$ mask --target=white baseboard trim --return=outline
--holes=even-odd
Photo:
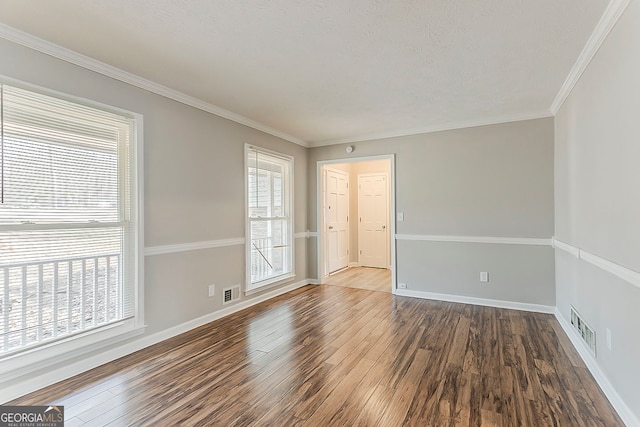
[[[238,303],[162,331],[139,339],[71,364],[67,366],[50,371],[36,377],[7,386],[3,385],[0,397],[0,403],[4,403],[24,395],[64,380],[117,359],[214,321],[275,297],[307,285],[318,283],[313,279],[306,279],[282,287],[247,300],[243,300]]]
[[[358,267],[360,266],[359,262],[349,262],[348,267]]]
[[[493,307],[551,314],[555,314],[555,307],[551,306],[527,303],[472,297],[428,292],[403,289],[394,289],[394,295],[418,298],[458,303]]]
[[[478,243],[501,244],[522,245],[545,246],[552,246],[552,239],[548,238],[507,237],[479,236],[464,236],[442,235],[425,235],[403,234],[395,234],[395,240],[414,241],[449,242],[464,243]]]
[[[586,345],[574,330],[558,309],[556,308],[554,314],[556,318],[598,384],[612,405],[627,426],[640,426],[640,420],[626,404],[610,382],[589,350]]]

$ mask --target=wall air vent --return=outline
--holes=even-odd
[[[240,286],[238,286],[240,285],[232,287],[223,289],[222,293],[223,299],[223,304],[226,304],[233,301],[239,300],[241,295]]]
[[[576,309],[571,305],[571,324],[578,334],[586,344],[590,350],[594,357],[596,357],[596,337],[595,332],[583,319],[578,313]]]

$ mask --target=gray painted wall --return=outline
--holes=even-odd
[[[250,143],[294,156],[295,180],[295,232],[306,231],[307,150],[303,147],[104,76],[4,40],[0,38],[0,74],[22,81],[142,114],[144,118],[145,247],[244,237],[244,143]],[[245,283],[244,245],[145,257],[145,310],[146,336],[215,312],[222,308],[221,291],[223,287]],[[305,280],[307,259],[305,238],[295,241],[296,277],[292,282]],[[208,284],[216,284],[215,298],[208,298]]]
[[[464,235],[518,237],[552,237],[554,228],[553,215],[553,118],[541,119],[462,129],[355,143],[356,150],[350,155],[345,154],[345,144],[310,149],[308,190],[310,194],[316,194],[316,162],[322,160],[340,159],[348,157],[361,157],[396,153],[396,209],[405,213],[405,221],[398,224],[397,234]],[[315,230],[316,224],[315,210],[316,200],[310,197],[308,223],[311,230]]]
[[[407,284],[410,289],[415,289],[414,284],[428,284],[428,289],[417,289],[435,293],[551,306],[555,306],[554,267],[553,251],[549,247],[485,243],[433,242],[426,241],[398,241],[398,282]],[[489,283],[479,283],[479,274],[482,270],[489,272]]]
[[[638,123],[640,104],[640,2],[632,2],[603,44],[556,117],[555,184],[556,208],[556,235],[558,239],[640,273],[640,138]],[[597,363],[630,409],[640,418],[640,347],[637,330],[640,320],[640,288],[619,279],[615,276],[561,251],[556,252],[557,306],[562,315],[569,320],[570,304],[574,306],[597,333]],[[612,331],[612,351],[608,350],[605,344],[607,327]]]
[[[395,168],[396,211],[405,213],[405,222],[397,222],[397,234],[549,238],[553,236],[553,130],[553,118],[541,119],[356,143],[352,158],[395,153]],[[534,304],[555,305],[554,286],[553,250],[549,247],[463,243],[457,244],[432,242],[398,241],[397,246],[397,279],[413,291],[434,292]],[[309,194],[316,194],[317,161],[346,158],[344,144],[310,149],[308,189]],[[316,231],[316,198],[308,197],[309,230]],[[490,282],[484,285],[479,282],[479,271],[490,271]],[[448,275],[452,264],[457,266],[455,277]],[[518,275],[515,266],[527,267]],[[506,250],[511,254],[508,258],[503,258]],[[316,261],[309,258],[309,268]],[[480,265],[475,260],[486,260]]]

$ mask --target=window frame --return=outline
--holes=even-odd
[[[254,145],[246,143],[244,149],[244,183],[245,205],[245,252],[246,256],[245,263],[246,268],[245,295],[249,295],[256,292],[291,281],[295,276],[295,248],[294,225],[294,157],[289,155]],[[286,213],[284,217],[287,221],[287,226],[286,230],[288,237],[288,244],[290,248],[288,255],[289,271],[283,273],[254,283],[251,279],[252,261],[252,252],[251,247],[252,243],[251,228],[252,219],[249,215],[249,153],[253,151],[280,159],[286,162],[287,171],[283,188],[288,194],[282,196],[286,201],[284,209]]]
[[[55,340],[41,342],[0,356],[0,384],[57,364],[89,354],[97,354],[99,350],[144,333],[145,328],[144,313],[144,219],[143,119],[141,114],[21,81],[0,74],[0,83],[90,108],[97,109],[129,118],[133,121],[130,138],[129,155],[130,184],[129,191],[130,218],[122,218],[116,223],[99,224],[106,227],[115,225],[134,228],[124,250],[129,249],[132,259],[130,267],[133,271],[131,276],[134,281],[133,288],[133,317],[76,332]],[[36,229],[62,230],[66,228],[96,228],[97,224],[59,223],[46,223],[48,224],[8,225],[0,226],[1,230],[7,231],[11,230],[20,231]],[[120,198],[123,193],[123,188],[119,185],[118,192]]]

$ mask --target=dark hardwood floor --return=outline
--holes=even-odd
[[[224,426],[326,426],[469,426],[490,425],[513,426],[613,426],[624,425],[598,387],[552,315],[399,297],[386,293],[326,285],[304,287],[24,397],[11,404],[64,404],[68,427],[77,425]]]

